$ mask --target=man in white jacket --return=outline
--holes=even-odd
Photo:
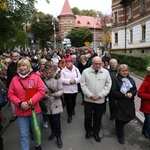
[[[85,138],[88,139],[93,135],[93,136],[97,142],[100,142],[101,140],[99,134],[101,127],[102,113],[103,113],[105,97],[109,93],[111,86],[112,83],[111,78],[108,71],[105,69],[101,67],[102,61],[100,57],[97,56],[92,59],[92,63],[91,67],[88,68],[83,71],[80,82],[82,90],[84,94],[84,98],[85,102],[84,107],[84,114],[85,116],[84,125],[86,133]]]

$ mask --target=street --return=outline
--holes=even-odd
[[[136,119],[132,121],[125,126],[125,145],[118,144],[118,140],[115,132],[115,128],[114,121],[109,120],[109,116],[108,101],[107,104],[107,109],[106,114],[104,114],[102,122],[102,128],[100,134],[100,135],[102,139],[100,143],[98,143],[93,139],[95,138],[85,139],[84,122],[83,124],[84,118],[84,116],[83,111],[84,107],[81,103],[81,96],[79,92],[77,99],[76,109],[76,113],[73,117],[72,123],[70,124],[67,123],[67,116],[66,109],[64,109],[64,111],[61,116],[62,124],[62,137],[63,145],[62,150],[100,150],[98,149],[107,150],[149,150],[150,148],[150,143],[141,133],[141,124]],[[7,127],[2,136],[4,140],[4,150],[20,150],[20,144],[19,131],[18,124],[17,120],[13,122]],[[42,132],[42,150],[54,150],[59,149],[56,143],[56,139],[53,139],[53,141],[48,141],[48,138],[50,134],[50,128],[46,129],[42,127],[41,126]],[[9,110],[6,105],[6,108],[4,108],[4,112],[7,112],[7,115],[11,116],[12,110]],[[32,139],[31,141],[31,145],[30,150],[34,150],[34,145]]]

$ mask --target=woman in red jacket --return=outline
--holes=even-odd
[[[138,91],[138,97],[142,98],[141,99],[141,103],[140,110],[141,111],[144,113],[145,119],[142,131],[142,133],[146,138],[150,139],[150,67],[148,67],[146,71],[147,71],[147,76],[145,78]]]
[[[20,59],[17,65],[17,69],[18,75],[15,76],[12,80],[9,87],[8,93],[8,97],[10,100],[10,101],[14,103],[15,107],[15,113],[18,118],[19,127],[20,131],[21,139],[21,144],[22,150],[29,150],[30,144],[29,139],[30,128],[31,126],[32,132],[33,133],[34,133],[33,129],[32,112],[32,106],[34,106],[34,108],[39,126],[40,126],[41,110],[41,109],[38,102],[42,99],[45,94],[45,88],[42,80],[38,74],[32,73],[32,69],[30,63],[27,59]],[[36,140],[34,136],[35,148],[37,150],[41,150],[41,147]],[[32,103],[31,105],[30,98],[32,98]]]

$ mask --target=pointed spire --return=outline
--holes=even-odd
[[[65,0],[62,11],[61,12],[60,16],[63,15],[74,15],[72,12],[71,7],[70,9],[70,5],[68,1],[69,0]]]

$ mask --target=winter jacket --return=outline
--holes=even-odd
[[[77,93],[78,91],[77,85],[80,81],[81,75],[78,69],[79,68],[76,68],[73,64],[73,66],[72,70],[70,70],[66,67],[61,70],[61,78],[64,90],[64,93],[71,93],[69,94]],[[70,80],[72,79],[75,79],[76,83],[77,84],[70,84]]]
[[[141,111],[144,113],[150,113],[150,76],[146,76],[140,87],[138,91],[138,97],[142,98],[141,99],[141,103],[140,110]]]
[[[80,83],[82,90],[84,94],[84,100],[88,102],[101,104],[104,103],[105,97],[109,93],[111,86],[112,83],[111,78],[109,74],[108,70],[107,70],[103,68],[101,68],[96,74],[95,71],[92,66],[90,67],[85,69],[82,74]],[[95,101],[93,101],[90,97],[94,94],[98,94],[101,98],[99,100]]]
[[[122,78],[124,77],[119,74],[112,80],[112,85],[111,92],[110,92],[114,99],[116,99],[117,106],[116,106],[117,108],[115,110],[115,119],[118,120],[125,121],[129,121],[135,117],[135,113],[134,98],[136,96],[137,90],[135,83],[135,82],[129,75],[125,78],[129,79],[129,80],[132,85],[132,89],[131,87],[129,91],[127,92],[132,93],[132,97],[130,99],[125,96],[126,95],[121,92],[120,91],[121,87],[123,83]]]
[[[55,97],[50,96],[48,99],[44,99],[44,101],[48,109],[47,115],[48,114],[58,114],[62,112],[63,112],[63,108],[62,103],[60,98],[63,94],[63,87],[61,79],[62,78],[56,79],[54,77],[49,79],[46,78],[44,79],[46,91],[46,94],[50,94],[48,95],[55,93],[58,95]]]
[[[17,75],[17,63],[14,63],[12,60],[12,63],[8,66],[7,73],[7,78],[6,87],[9,88],[9,86],[13,77],[16,75]]]
[[[10,84],[8,92],[8,97],[10,101],[14,103],[15,107],[15,112],[16,116],[30,116],[32,111],[32,108],[30,108],[27,110],[23,110],[19,105],[20,102],[24,102],[27,101],[32,107],[33,105],[36,113],[40,113],[41,111],[41,109],[38,102],[42,99],[45,94],[45,89],[44,84],[42,80],[39,75],[38,75],[34,73],[30,73],[26,78],[22,78],[17,75],[13,78]],[[26,99],[26,91],[23,87],[27,88],[29,87],[29,83],[30,83],[30,87],[36,88],[36,92],[32,98],[32,104],[30,104],[30,99]],[[22,82],[22,86],[21,84]]]

